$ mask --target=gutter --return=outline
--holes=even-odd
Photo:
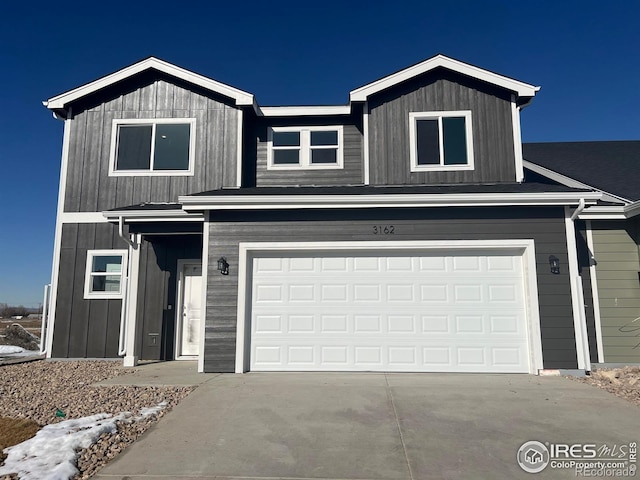
[[[594,205],[602,196],[602,192],[544,192],[527,194],[511,193],[469,194],[374,194],[364,195],[360,194],[290,195],[241,195],[181,196],[177,199],[185,211],[204,210],[221,210],[244,209],[251,210],[284,209],[363,208],[436,207],[524,206],[564,206],[582,201],[586,205]]]

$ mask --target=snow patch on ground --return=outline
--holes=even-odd
[[[116,421],[138,421],[158,413],[167,406],[167,402],[162,402],[153,407],[147,407],[140,410],[139,415],[135,416],[129,412],[123,412],[117,415],[103,413],[77,419],[72,419],[45,426],[32,438],[20,444],[3,449],[7,456],[4,466],[0,466],[0,475],[7,475],[16,472],[21,480],[67,480],[77,474],[76,461],[78,454],[78,450],[87,448],[97,441],[103,433],[115,433],[117,430]]]
[[[15,354],[25,352],[25,349],[21,347],[10,345],[0,345],[0,355]]]
[[[40,355],[40,352],[36,350],[27,350],[23,348],[18,346],[8,345],[0,345],[0,357],[9,358],[16,358],[21,357],[36,356]]]

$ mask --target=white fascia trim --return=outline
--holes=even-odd
[[[166,211],[158,210],[153,211],[137,210],[113,212],[115,211],[104,211],[101,213],[96,213],[102,217],[102,221],[117,221],[121,218],[123,218],[125,222],[134,220],[137,221],[196,221],[200,222],[204,221],[204,216],[201,214],[197,214],[189,213],[183,210],[170,210]]]
[[[82,223],[106,223],[109,221],[99,212],[62,212],[60,215],[60,221],[63,223],[81,224]]]
[[[578,217],[581,220],[623,220],[627,218],[625,215],[625,207],[621,205],[617,206],[602,206],[594,205],[582,211]]]
[[[525,268],[523,273],[528,300],[527,324],[530,359],[530,373],[537,374],[543,367],[542,345],[538,299],[535,253],[535,242],[531,239],[515,239],[511,240],[473,240],[451,241],[349,241],[325,242],[239,242],[238,297],[238,308],[236,338],[236,356],[235,373],[245,373],[249,366],[248,355],[245,351],[246,331],[246,318],[251,306],[251,299],[246,293],[251,281],[251,267],[253,257],[265,252],[302,252],[353,251],[362,252],[373,251],[382,255],[384,251],[420,251],[431,250],[462,251],[470,249],[497,250],[512,249],[522,252]]]
[[[526,160],[523,160],[523,166],[536,173],[559,183],[572,188],[580,188],[601,191],[603,195],[602,200],[607,201],[618,201],[626,203],[630,201],[629,200],[604,191],[593,186],[585,184],[576,180],[543,167]]]
[[[590,273],[592,300],[594,314],[596,341],[598,359],[598,363],[604,363],[604,356],[602,332],[602,328],[599,299],[599,292],[598,288],[596,266],[595,262],[590,259],[589,269]],[[595,258],[595,249],[594,245],[592,225],[590,220],[586,220],[586,224],[587,246],[590,253]]]
[[[640,201],[636,201],[625,206],[624,209],[624,213],[626,218],[630,218],[635,216],[640,215]]]
[[[350,102],[365,101],[371,95],[439,67],[441,67],[487,82],[515,92],[519,97],[534,97],[536,93],[540,88],[535,86],[506,77],[450,58],[440,54],[417,64],[366,85],[358,88],[350,92]]]
[[[248,93],[201,75],[182,68],[154,57],[150,57],[142,61],[84,85],[51,98],[43,103],[49,109],[63,109],[67,104],[85,96],[149,69],[154,69],[217,93],[235,100],[236,105],[249,106],[254,106],[254,96]]]
[[[584,304],[580,290],[583,288],[579,271],[575,233],[575,227],[574,222],[571,218],[572,213],[569,207],[565,207],[565,228],[568,253],[568,263],[567,267],[569,274],[573,317],[576,347],[577,363],[578,369],[585,370],[591,370],[590,365],[588,341],[586,334],[586,327],[582,328],[586,318]]]
[[[349,115],[351,112],[351,105],[340,105],[338,106],[283,106],[259,107],[264,117],[307,116],[332,115]]]
[[[374,208],[397,207],[439,207],[468,206],[510,206],[523,205],[548,206],[576,204],[582,199],[591,205],[602,196],[600,192],[547,192],[526,194],[510,193],[476,194],[394,194],[362,195],[287,195],[189,196],[180,196],[179,200],[185,211],[198,210],[221,210],[241,208],[255,210],[274,209],[309,208]]]
[[[71,120],[67,118],[64,122],[63,139],[59,185],[57,213],[52,264],[52,269],[50,297],[49,316],[48,324],[46,330],[46,358],[52,358],[52,352],[53,336],[56,312],[58,287],[60,263],[63,217],[68,167],[71,125]]]
[[[521,135],[520,107],[517,106],[516,96],[512,93],[511,97],[512,123],[515,163],[516,182],[520,183],[524,181],[523,155]]]

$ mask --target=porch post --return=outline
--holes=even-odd
[[[138,286],[139,276],[140,251],[142,239],[142,234],[136,234],[134,240],[135,248],[129,246],[129,266],[130,270],[129,277],[127,284],[126,327],[126,353],[123,363],[125,367],[132,367],[137,365],[138,361],[138,356],[136,351],[137,309]]]

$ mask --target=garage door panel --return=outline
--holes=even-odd
[[[251,325],[251,370],[393,371],[529,372],[529,356],[521,256],[512,253],[485,255],[472,252],[464,255],[449,256],[429,254],[406,256],[291,255],[278,258],[255,258],[253,264]]]

